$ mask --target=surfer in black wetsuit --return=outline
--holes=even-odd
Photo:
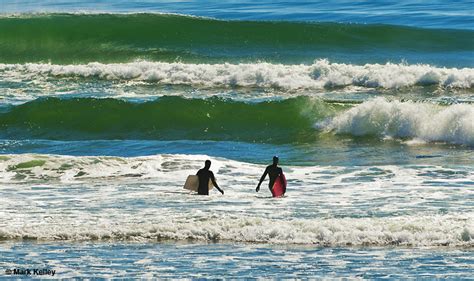
[[[211,180],[213,184],[217,189],[219,191],[223,194],[224,194],[224,192],[218,185],[215,179],[213,172],[209,170],[209,169],[211,165],[211,161],[206,159],[205,163],[205,167],[199,170],[196,175],[197,175],[199,179],[198,194],[201,195],[209,195],[209,186],[208,188],[209,179]]]
[[[260,179],[260,180],[257,187],[256,188],[256,192],[259,192],[261,183],[263,182],[267,174],[268,174],[270,179],[269,183],[269,187],[270,191],[272,191],[274,183],[278,176],[282,174],[282,170],[281,168],[277,166],[279,161],[279,157],[275,156],[273,158],[273,164],[268,166]],[[281,176],[280,178],[284,187],[285,185]],[[284,193],[286,192],[286,188],[285,187]]]

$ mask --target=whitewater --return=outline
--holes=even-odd
[[[22,193],[11,193],[3,188],[2,201],[6,209],[15,209],[17,202],[30,202],[28,212],[2,212],[1,239],[15,240],[32,239],[42,241],[66,240],[71,241],[142,241],[171,240],[224,241],[283,244],[309,244],[319,246],[416,246],[473,247],[474,218],[470,210],[473,193],[461,186],[474,183],[474,173],[468,167],[444,168],[431,165],[417,166],[410,165],[396,166],[357,167],[317,166],[306,167],[286,166],[285,171],[292,191],[287,197],[273,200],[264,192],[256,196],[253,190],[263,166],[220,158],[211,158],[220,184],[226,187],[226,196],[213,195],[203,199],[182,190],[182,183],[176,180],[194,172],[208,156],[204,155],[173,155],[167,154],[133,158],[113,157],[81,157],[26,154],[21,156],[4,155],[0,164],[0,182],[13,184]],[[445,187],[452,189],[450,193],[442,192]],[[442,212],[437,208],[442,203]],[[48,211],[43,213],[46,204]]]
[[[378,64],[355,65],[340,63],[332,63],[325,59],[321,59],[309,65],[289,65],[265,63],[244,64],[201,64],[146,62],[139,62],[120,64],[111,64],[95,63],[71,65],[37,64],[33,63],[21,64],[0,64],[0,72],[3,77],[14,79],[40,76],[39,80],[43,77],[72,78],[137,81],[149,82],[158,84],[183,85],[190,85],[208,87],[247,87],[282,88],[286,90],[307,89],[316,89],[355,86],[370,88],[396,89],[405,87],[422,86],[435,86],[444,88],[471,89],[474,84],[474,68],[443,68],[426,65],[410,65],[403,63],[398,64],[394,63]]]

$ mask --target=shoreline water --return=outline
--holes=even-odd
[[[56,270],[56,277],[122,278],[141,277],[170,278],[178,276],[189,278],[361,278],[365,279],[384,278],[403,278],[407,276],[416,276],[420,278],[469,278],[471,258],[471,251],[453,250],[448,251],[429,248],[359,248],[355,249],[339,248],[317,248],[301,246],[283,246],[234,243],[230,244],[224,243],[199,244],[193,243],[117,243],[113,244],[81,243],[30,243],[10,244],[0,243],[4,247],[1,251],[9,267],[13,251],[25,254],[21,260],[14,262],[16,268],[30,268],[37,267]],[[59,263],[55,262],[54,252],[59,253],[63,261]],[[440,271],[441,266],[444,270]]]

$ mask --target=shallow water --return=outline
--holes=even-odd
[[[89,243],[85,242],[64,244],[52,242],[46,243],[25,242],[17,243],[6,242],[0,244],[0,252],[3,257],[5,268],[56,268],[56,277],[108,278],[114,277],[131,278],[138,276],[165,278],[172,278],[176,276],[185,276],[189,278],[220,278],[224,277],[235,278],[361,278],[365,279],[388,278],[398,279],[413,276],[420,278],[461,278],[469,277],[474,265],[471,251],[460,249],[441,250],[437,248],[338,248],[324,248],[305,246],[228,243],[179,243],[166,241],[161,243]]]

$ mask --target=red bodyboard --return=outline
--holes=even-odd
[[[283,173],[281,175],[277,177],[273,186],[272,193],[273,197],[280,197],[284,194],[286,190],[287,182],[285,177]],[[281,179],[281,177],[283,180],[283,185]]]

